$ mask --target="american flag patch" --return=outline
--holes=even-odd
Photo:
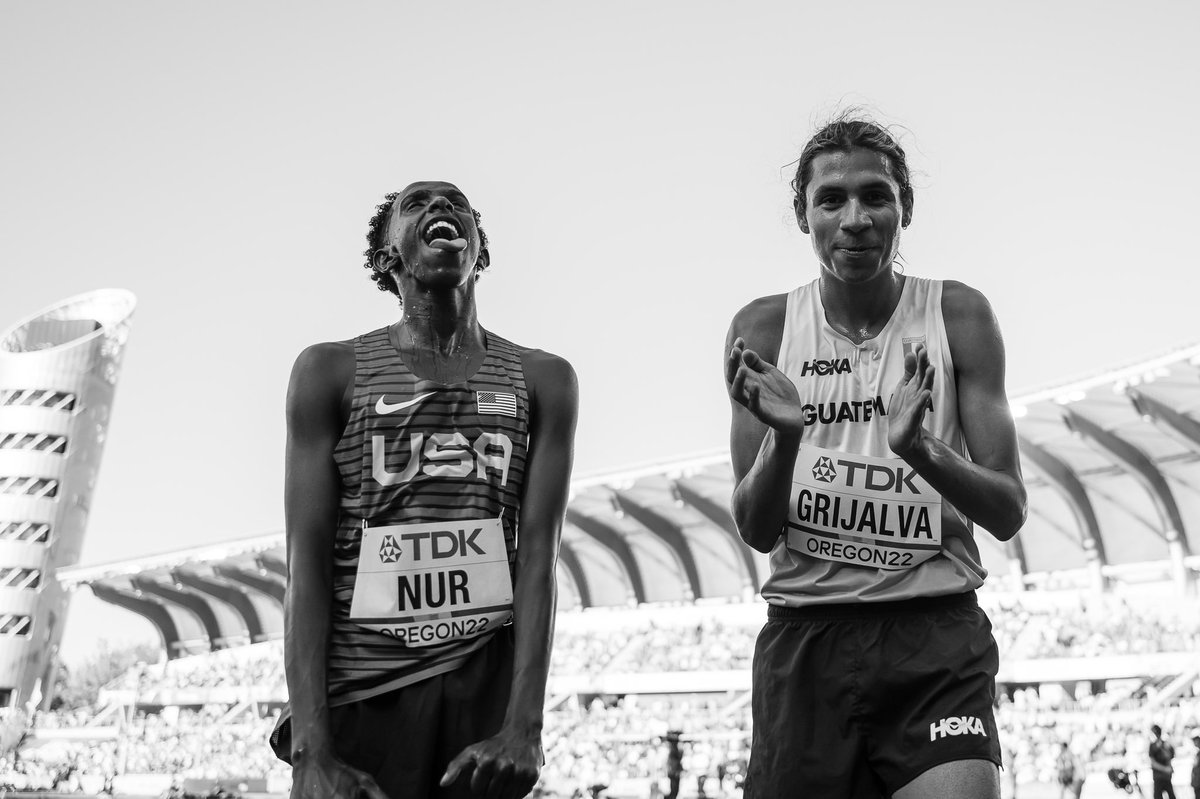
[[[517,417],[517,400],[514,394],[495,392],[477,392],[477,410],[479,414],[503,415],[513,417]]]

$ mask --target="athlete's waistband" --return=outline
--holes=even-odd
[[[768,604],[768,619],[833,620],[881,617],[979,606],[976,592],[972,590],[962,593],[923,597],[895,601],[836,603],[810,605],[799,607],[785,606]]]

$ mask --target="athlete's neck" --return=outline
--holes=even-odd
[[[477,320],[473,291],[444,293],[433,291],[410,290],[403,295],[403,313],[400,320],[389,328],[389,338],[411,371],[420,378],[448,385],[466,382],[477,372],[486,356],[485,335]]]
[[[878,335],[892,316],[900,300],[905,278],[889,269],[886,273],[873,280],[858,284],[845,282],[822,273],[819,283],[820,296],[828,323],[836,330],[857,343],[861,343]]]
[[[416,289],[405,293],[402,302],[402,318],[392,327],[401,351],[422,351],[429,354],[450,357],[469,351],[484,349],[484,336],[477,318],[474,292],[440,292]]]

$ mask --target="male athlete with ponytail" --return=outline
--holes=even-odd
[[[725,372],[733,410],[731,443],[736,484],[731,507],[740,533],[750,545],[771,555],[772,572],[761,590],[770,611],[755,648],[752,691],[753,735],[746,799],[808,797],[925,799],[998,797],[1000,750],[992,708],[999,655],[975,593],[986,578],[973,532],[976,524],[1004,542],[1014,536],[1024,521],[1026,504],[1013,422],[1004,391],[1004,353],[998,326],[984,295],[960,283],[903,275],[893,267],[902,231],[912,220],[914,198],[904,151],[884,127],[848,114],[824,127],[805,145],[793,184],[797,224],[810,238],[820,266],[818,278],[788,293],[756,299],[735,316],[726,345]]]

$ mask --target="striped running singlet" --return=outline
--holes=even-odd
[[[332,623],[328,667],[328,690],[331,706],[361,700],[456,669],[491,637],[490,632],[472,637],[425,639],[415,646],[359,623],[350,613],[360,579],[360,553],[373,563],[397,561],[402,551],[424,550],[426,558],[440,545],[429,538],[414,543],[417,534],[385,536],[382,547],[372,536],[388,525],[409,525],[401,529],[455,530],[464,553],[472,542],[459,531],[480,520],[500,520],[510,581],[516,552],[516,536],[529,439],[529,400],[519,347],[486,331],[487,353],[478,371],[465,382],[449,385],[419,378],[406,365],[390,341],[387,327],[355,338],[355,381],[349,419],[334,453],[342,484],[339,521],[334,547]],[[423,589],[428,608],[446,602],[447,585],[429,587],[429,574],[419,574],[409,600],[420,603]],[[404,606],[405,582],[396,590],[394,574],[388,574],[385,583]],[[450,532],[438,532],[444,552],[458,549]],[[503,574],[503,559],[493,565]],[[371,552],[361,545],[370,540]]]

